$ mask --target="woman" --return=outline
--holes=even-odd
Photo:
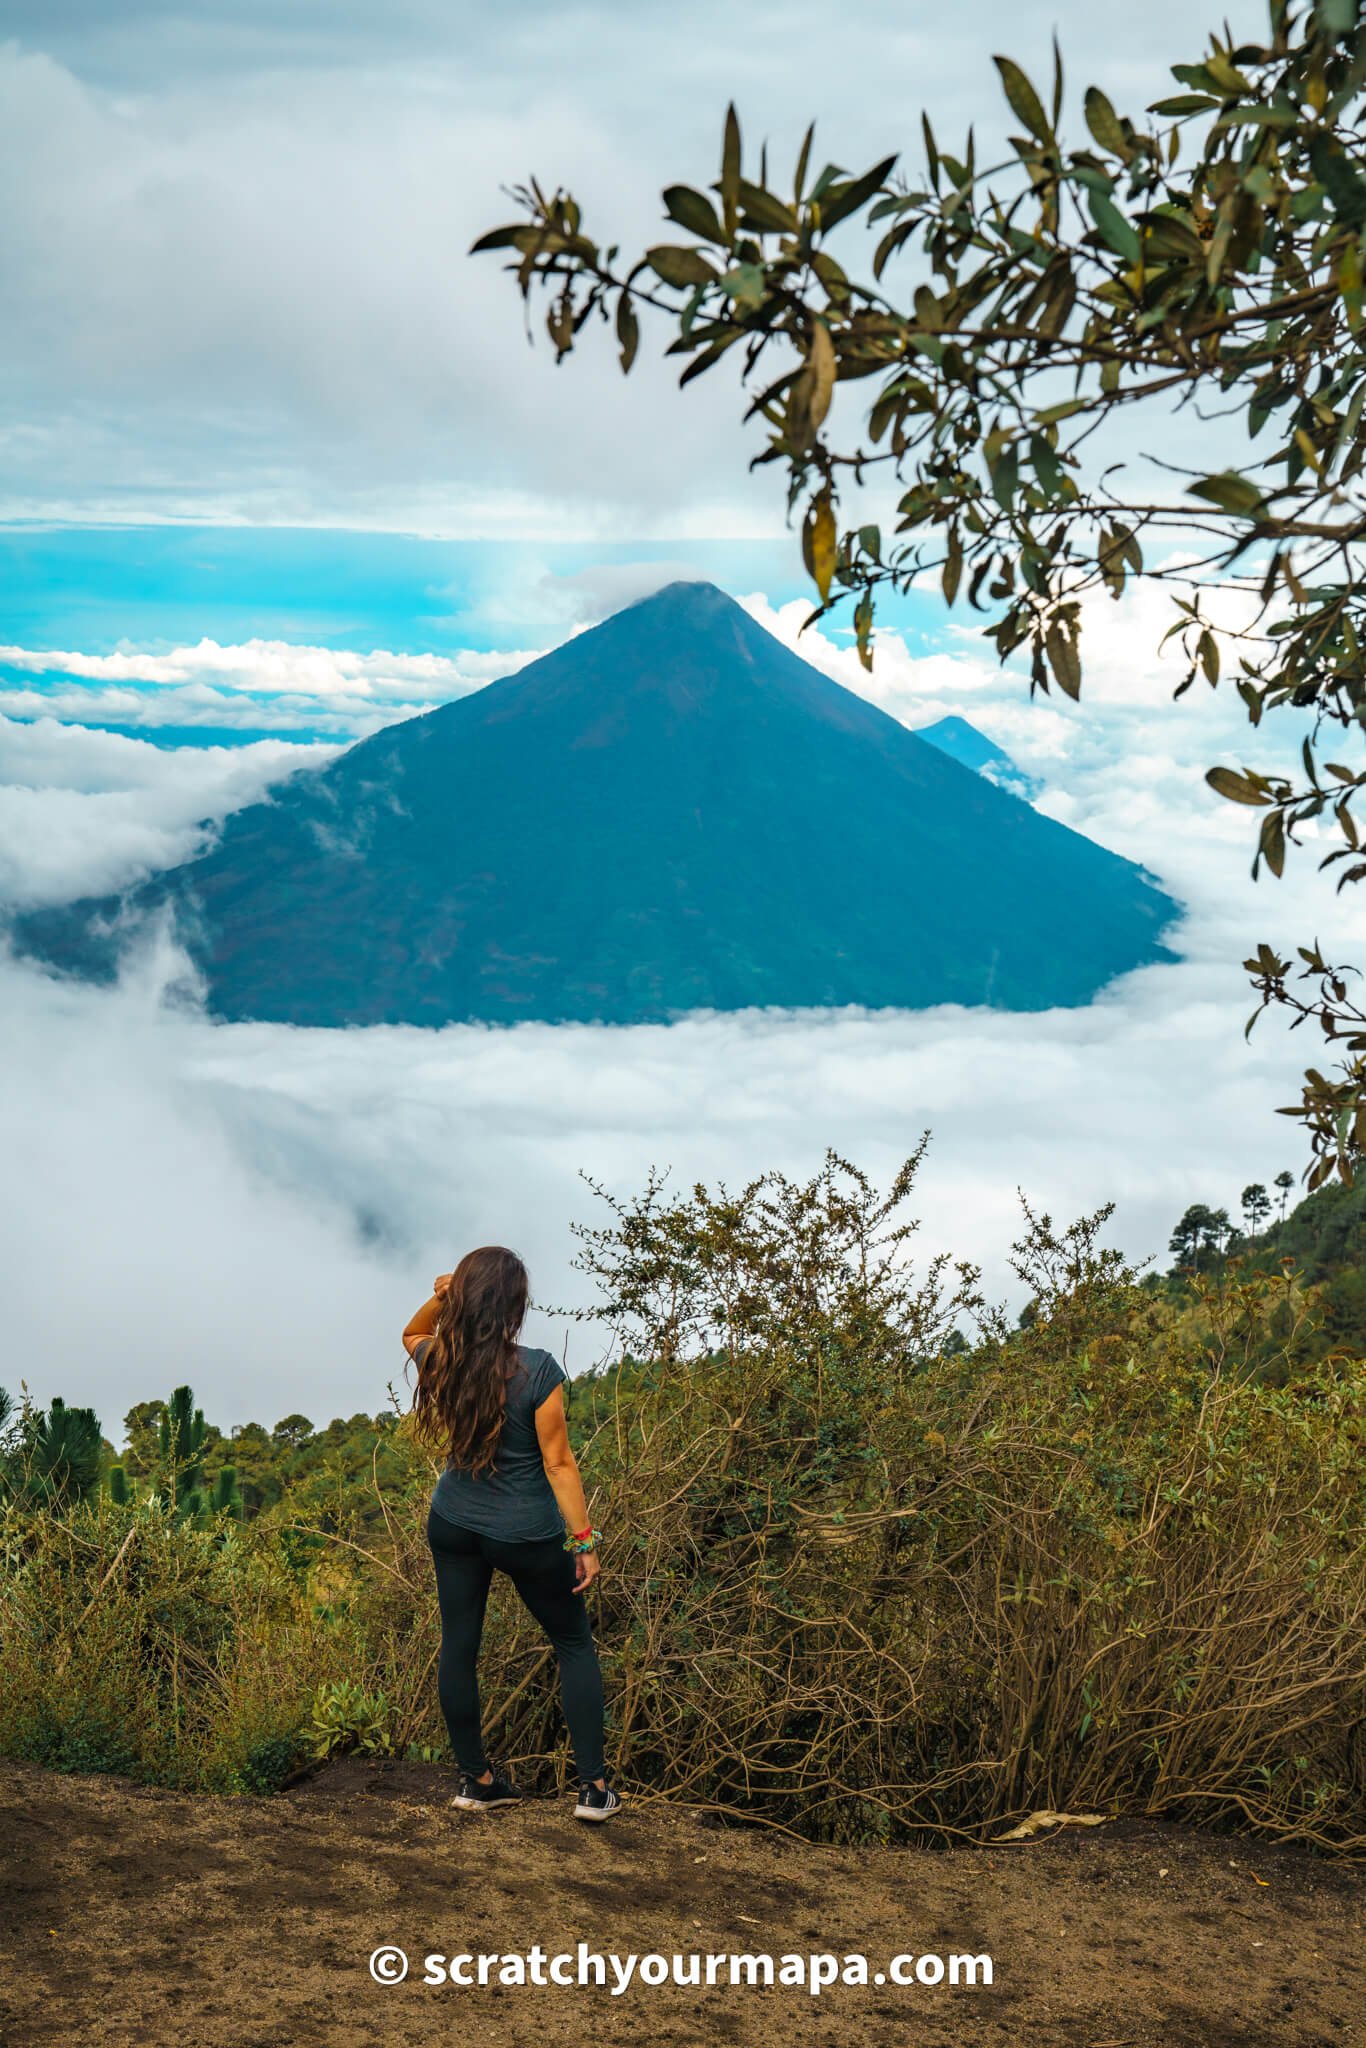
[[[504,1773],[491,1768],[483,1748],[476,1664],[492,1570],[504,1570],[557,1652],[563,1706],[580,1782],[575,1817],[601,1823],[620,1809],[620,1796],[605,1783],[602,1680],[583,1594],[598,1574],[597,1542],[566,1428],[562,1386],[567,1376],[552,1355],[517,1343],[528,1302],[528,1277],[520,1258],[503,1247],[475,1249],[434,1283],[434,1295],[410,1320],[402,1339],[418,1370],[413,1410],[420,1433],[444,1451],[447,1462],[433,1492],[426,1530],[435,1565],[442,1631],[438,1678],[439,1699],[462,1780],[455,1806],[481,1811],[514,1803],[521,1797]]]

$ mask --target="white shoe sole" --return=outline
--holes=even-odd
[[[578,1819],[592,1823],[603,1823],[615,1817],[622,1810],[619,1803],[607,1808],[599,1808],[577,1803],[573,1814]]]
[[[487,1811],[499,1808],[522,1804],[520,1797],[506,1797],[486,1800],[458,1795],[452,1799],[451,1804],[454,1808],[469,1811]]]

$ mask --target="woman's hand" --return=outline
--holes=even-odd
[[[597,1552],[594,1550],[575,1554],[575,1566],[574,1591],[583,1593],[599,1574],[600,1568]]]
[[[452,1277],[451,1272],[437,1276],[433,1283],[433,1295],[440,1297],[444,1297]]]

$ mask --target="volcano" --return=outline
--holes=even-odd
[[[1171,956],[1160,937],[1178,909],[1142,870],[1038,812],[799,659],[714,586],[681,582],[627,608],[510,677],[377,733],[227,820],[213,849],[115,899],[87,900],[17,920],[17,949],[89,979],[110,979],[131,925],[168,908],[219,1017],[323,1026],[589,1020],[626,1024],[751,1006],[921,1008],[949,1002],[1025,1011],[1086,1003],[1117,974]]]

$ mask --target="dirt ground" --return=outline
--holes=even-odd
[[[1135,1821],[1069,1831],[1016,1846],[942,1853],[816,1849],[775,1834],[720,1828],[686,1809],[637,1804],[603,1830],[574,1823],[567,1802],[541,1800],[505,1813],[469,1816],[450,1810],[451,1773],[431,1765],[343,1763],[277,1800],[197,1798],[0,1762],[0,2048],[323,2048],[397,2048],[455,2041],[521,2048],[555,2038],[587,2044],[807,2044],[816,2048],[1224,2048],[1341,2048],[1366,2039],[1364,1874],[1299,1852]],[[737,1985],[649,1985],[571,1987],[424,1983],[427,1955],[576,1953],[579,1941],[602,1954],[716,1954],[866,1954],[870,1982],[823,1989]],[[894,1955],[990,1954],[991,1986],[873,1983]],[[412,1960],[406,1982],[373,1982],[368,1959],[380,1945],[398,1945]]]

